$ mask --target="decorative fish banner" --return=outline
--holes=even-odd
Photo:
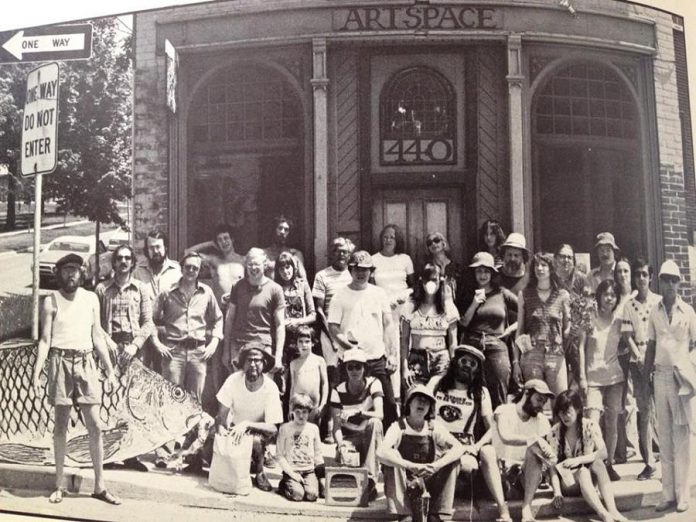
[[[146,367],[136,358],[126,367],[115,367],[119,385],[108,393],[104,389],[106,380],[102,370],[100,377],[103,391],[100,411],[103,433],[105,463],[123,460],[149,452],[186,433],[207,417],[199,403],[182,389]],[[19,340],[0,345],[0,460],[23,464],[46,465],[54,463],[52,434],[54,426],[53,409],[48,402],[44,386],[37,396],[33,390],[31,377],[38,350],[31,341]],[[65,465],[77,467],[91,466],[88,433],[78,405],[72,410],[67,436]],[[44,384],[47,376],[45,366],[41,375]]]

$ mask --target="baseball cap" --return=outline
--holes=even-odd
[[[526,381],[524,385],[524,390],[533,390],[540,394],[545,395],[551,398],[555,397],[554,393],[552,393],[547,384],[543,380],[539,379],[531,379]]]
[[[82,257],[75,253],[71,253],[62,257],[56,262],[55,266],[58,271],[63,267],[69,265],[74,265],[80,268],[83,266],[84,260]]]
[[[355,266],[361,268],[374,268],[374,266],[371,255],[366,251],[360,250],[353,253],[350,257],[348,262],[348,266]]]
[[[358,348],[354,348],[345,351],[343,357],[343,363],[347,364],[351,362],[358,362],[363,364],[367,364],[367,358],[365,353],[362,349]]]
[[[680,270],[677,264],[672,260],[667,260],[662,263],[659,272],[659,277],[666,276],[675,277],[681,280]]]
[[[459,357],[465,354],[471,355],[477,358],[480,362],[484,361],[485,357],[484,353],[480,350],[470,345],[462,344],[456,346],[454,350],[453,357],[455,360]]]
[[[410,388],[407,392],[405,403],[408,403],[414,395],[421,395],[429,400],[434,403],[436,399],[431,390],[422,384],[416,384]]]

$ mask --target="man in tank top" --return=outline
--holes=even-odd
[[[103,478],[103,441],[99,418],[99,409],[101,401],[101,388],[94,354],[95,350],[105,368],[109,384],[114,387],[116,379],[109,356],[105,338],[100,328],[99,300],[95,294],[81,288],[83,259],[78,254],[68,254],[56,262],[56,274],[59,290],[48,296],[43,302],[41,312],[42,331],[38,346],[37,358],[33,373],[33,386],[37,394],[42,386],[40,377],[44,364],[48,358],[47,396],[49,401],[55,408],[54,449],[56,468],[56,490],[48,497],[51,503],[60,503],[65,493],[63,471],[66,448],[66,435],[71,409],[74,403],[79,404],[89,435],[89,444],[95,477],[93,498],[112,504],[121,504],[120,500],[106,490]]]

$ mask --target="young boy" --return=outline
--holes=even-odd
[[[329,385],[325,360],[312,352],[313,336],[313,330],[307,326],[300,326],[297,330],[297,343],[298,357],[290,362],[290,377],[291,383],[289,396],[293,397],[297,394],[307,394],[315,406],[309,413],[309,422],[318,424],[328,400],[329,392]]]
[[[314,402],[306,393],[292,395],[290,402],[290,409],[294,419],[280,426],[277,441],[277,460],[283,472],[282,478],[279,485],[279,492],[291,501],[316,501],[319,493],[319,485],[315,469],[324,464],[321,448],[321,442],[318,425],[308,423],[308,416],[314,409]]]

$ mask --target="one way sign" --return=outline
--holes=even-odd
[[[91,56],[92,46],[92,24],[79,24],[77,25],[51,26],[31,28],[24,30],[0,33],[0,63],[87,59]]]

